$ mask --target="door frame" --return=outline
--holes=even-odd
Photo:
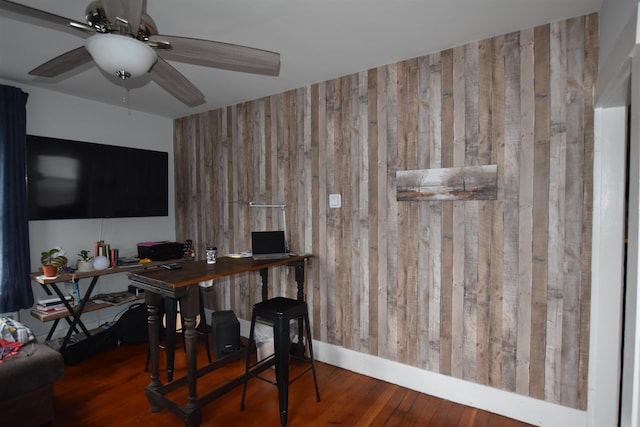
[[[594,93],[594,195],[591,315],[589,366],[588,425],[596,427],[603,425],[639,425],[640,354],[638,298],[638,281],[640,277],[639,243],[640,201],[640,61],[638,38],[638,7],[623,30],[606,62],[601,65]],[[627,246],[626,275],[626,296],[625,291],[625,237]],[[627,172],[629,176],[629,195],[625,193]],[[629,171],[625,170],[629,154]]]

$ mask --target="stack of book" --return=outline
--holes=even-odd
[[[48,299],[41,299],[37,300],[36,310],[47,314],[51,314],[67,310],[64,304],[60,298],[50,298]],[[70,296],[65,296],[65,298],[69,303],[73,304],[73,298]]]

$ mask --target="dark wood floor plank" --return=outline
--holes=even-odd
[[[464,407],[459,423],[459,427],[473,427],[475,424],[475,422],[478,411],[476,408]]]
[[[435,412],[431,418],[428,425],[430,427],[447,427],[451,426],[447,421],[448,414],[453,405],[453,402],[446,400],[440,400],[437,405]]]
[[[430,427],[445,426],[484,427],[489,426],[512,427],[525,427],[529,425],[497,415],[467,407],[322,363],[316,363],[321,401],[316,403],[311,374],[304,375],[290,386],[289,415],[288,427],[341,426],[413,426]],[[166,411],[153,414],[143,391],[150,381],[150,374],[144,371],[147,350],[146,345],[122,346],[100,354],[75,365],[66,365],[64,378],[54,384],[55,406],[55,419],[52,427],[111,427],[141,427],[151,425],[155,427],[173,427],[182,425],[177,417]],[[264,427],[279,425],[277,390],[273,385],[254,379],[249,382],[245,411],[240,411],[241,387],[235,389],[203,408],[203,426],[223,426]],[[237,361],[198,381],[198,393],[203,394],[209,389],[242,373],[244,369],[244,361]],[[176,349],[175,379],[185,374],[186,366],[182,349]],[[203,346],[198,346],[199,367],[207,362]],[[166,373],[161,362],[161,380],[166,382]],[[293,365],[292,372],[299,370],[301,366]],[[186,392],[178,391],[183,397]]]
[[[389,423],[394,413],[398,408],[405,397],[410,391],[404,388],[398,387],[396,391],[391,395],[389,400],[385,404],[381,411],[378,414],[371,425],[372,426],[382,426],[393,425]]]
[[[400,404],[392,414],[386,424],[388,426],[400,426],[411,425],[418,414],[410,411],[419,394],[408,390],[407,392],[402,400]]]
[[[375,391],[376,396],[374,400],[371,400],[369,404],[361,408],[360,413],[359,424],[368,426],[372,425],[387,401],[396,393],[397,386],[382,382],[377,382],[373,388]]]
[[[375,407],[383,388],[373,384],[364,376],[355,374],[351,372],[342,371],[342,375],[333,383],[321,382],[321,392],[323,396],[327,396],[323,399],[323,405],[310,409],[319,412],[319,416],[314,420],[320,425],[353,425],[358,420],[362,418],[363,411],[369,408]],[[349,399],[349,408],[345,411],[345,398]]]
[[[435,397],[421,393],[417,393],[417,397],[410,411],[411,414],[415,414],[415,419],[410,423],[405,424],[418,427],[428,425],[436,411],[439,403],[442,400]]]

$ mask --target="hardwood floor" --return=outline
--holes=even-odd
[[[318,362],[316,366],[321,397],[321,402],[316,402],[311,373],[306,374],[290,386],[288,427],[337,425],[346,426],[418,426],[439,427],[452,426],[475,427],[524,427],[529,425],[504,417],[437,398]],[[144,371],[146,356],[146,345],[131,345],[104,352],[78,364],[65,366],[65,377],[54,385],[56,417],[52,427],[89,426],[140,426],[164,427],[182,425],[180,419],[167,411],[152,414],[143,389],[149,384],[149,373]],[[266,382],[254,379],[248,385],[245,411],[239,411],[242,387],[238,387],[202,409],[203,426],[279,426],[277,389]],[[200,394],[216,384],[234,377],[243,372],[243,362],[234,363],[202,378],[198,383]],[[176,349],[175,379],[185,374],[185,369],[183,348]],[[198,360],[201,365],[207,361],[203,346],[198,344]],[[167,381],[162,361],[165,352],[161,350],[161,381]],[[182,399],[185,391],[176,394],[176,399]]]

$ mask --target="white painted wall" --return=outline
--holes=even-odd
[[[640,317],[638,299],[638,288],[640,280],[640,255],[639,251],[640,235],[639,223],[640,217],[640,110],[635,106],[640,106],[640,55],[636,55],[632,58],[631,85],[631,101],[629,167],[628,237],[627,275],[625,300],[624,343],[623,348],[621,410],[621,425],[638,426],[640,422],[639,404],[640,396],[640,334]]]
[[[640,138],[640,116],[636,107],[640,104],[640,62],[638,52],[638,2],[629,0],[604,0],[600,15],[600,50],[599,74],[595,90],[596,114],[594,173],[593,276],[589,374],[588,426],[610,425],[637,426],[640,422],[639,409],[640,393],[640,355],[638,331],[640,327],[638,292],[640,258],[638,248],[640,237],[638,229],[639,211],[638,199],[640,158],[637,151]],[[630,128],[630,187],[628,215],[628,242],[626,296],[622,292],[623,257],[620,253],[624,237],[621,228],[626,218],[624,203],[624,176],[620,170],[625,163],[627,134],[627,105],[631,105]],[[623,357],[625,362],[620,363],[622,328],[622,303],[624,297],[626,304]],[[620,418],[618,421],[618,404],[620,400]],[[623,386],[620,394],[620,380]]]
[[[618,417],[619,388],[621,371],[620,360],[621,356],[624,242],[624,233],[625,221],[624,215],[625,199],[623,190],[625,178],[625,168],[619,166],[625,163],[626,119],[626,107],[596,109],[595,117],[594,186],[591,313],[590,347],[588,385],[588,425],[594,427],[610,425],[616,425]]]
[[[630,17],[635,11],[638,5],[638,0],[603,0],[601,8],[599,12],[599,24],[600,28],[599,41],[599,61],[600,67],[605,64],[619,40],[624,27]]]
[[[39,88],[0,80],[2,84],[19,87],[29,95],[27,103],[27,133],[36,135],[106,144],[164,151],[169,153],[169,216],[141,218],[34,221],[29,222],[31,262],[32,271],[40,266],[40,253],[58,245],[64,249],[72,264],[78,260],[77,253],[82,249],[93,250],[96,241],[103,240],[114,248],[118,248],[122,256],[136,255],[138,242],[156,240],[175,240],[173,150],[173,120],[141,113],[124,107],[116,107]],[[128,283],[124,273],[101,277],[94,293],[119,291],[127,289]],[[121,311],[121,307],[84,314],[83,319],[89,328],[111,320]],[[31,327],[40,339],[44,339],[52,323],[43,324],[30,315],[30,310],[22,310],[20,314],[20,321]],[[39,284],[32,283],[36,298],[45,295]],[[62,321],[55,336],[59,336],[65,329]],[[81,288],[86,289],[89,280],[82,280]]]

